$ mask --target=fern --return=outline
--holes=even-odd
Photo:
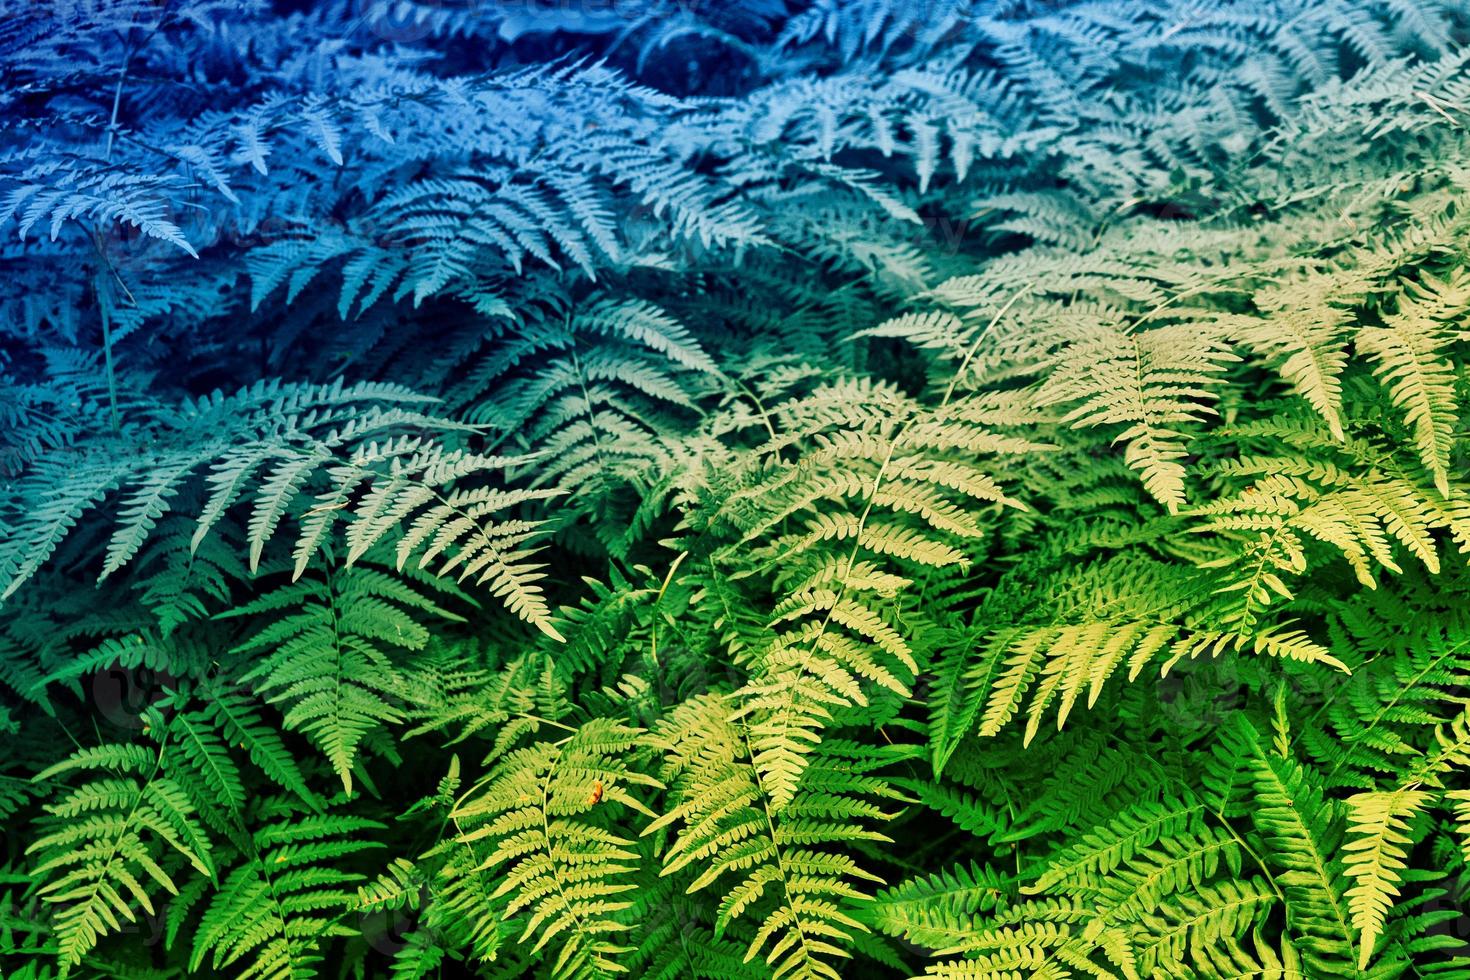
[[[1352,960],[1351,949],[1360,927],[1357,919],[1350,914],[1341,856],[1342,828],[1333,803],[1325,797],[1312,774],[1302,769],[1293,759],[1268,754],[1260,744],[1258,732],[1247,724],[1239,725],[1237,746],[1246,753],[1241,763],[1255,804],[1252,819],[1271,846],[1271,862],[1282,869],[1280,883],[1287,897],[1291,926],[1307,962],[1321,969],[1347,971]]]
[[[617,940],[628,928],[617,915],[633,906],[624,895],[636,886],[625,878],[636,868],[632,841],[610,831],[599,817],[609,808],[625,806],[650,818],[654,815],[634,794],[636,787],[659,786],[658,781],[629,767],[621,757],[637,748],[641,733],[603,718],[579,726],[557,742],[542,742],[508,752],[448,813],[458,832],[451,847],[483,842],[485,853],[476,870],[505,870],[501,885],[479,899],[506,917],[527,913],[521,942],[535,937],[534,953],[559,936],[555,975],[568,977],[603,976],[626,972],[617,959],[631,950]]]
[[[1124,424],[1116,439],[1126,443],[1126,461],[1139,472],[1149,491],[1173,513],[1185,502],[1184,470],[1179,461],[1185,454],[1179,425],[1198,422],[1208,409],[1204,402],[1211,398],[1215,377],[1234,356],[1209,326],[1184,323],[1133,333],[1123,330],[1102,330],[1069,343],[1057,356],[1058,367],[1038,394],[1043,404],[1077,403],[1063,419],[1077,426]]]
[[[1462,911],[1469,876],[1470,490],[1465,481],[1468,16],[1462,4],[1312,0],[1003,3],[778,0],[530,10],[452,0],[301,4],[246,0],[13,5],[0,24],[0,264],[10,285],[0,302],[0,812],[17,829],[0,861],[0,957],[7,977],[750,977],[1456,977],[1470,974]]]
[[[102,936],[136,920],[140,912],[155,914],[152,894],[178,892],[169,855],[177,856],[203,876],[214,877],[210,843],[183,788],[162,771],[168,745],[106,745],[78,751],[65,760],[36,774],[39,781],[77,773],[93,777],[69,790],[59,800],[47,806],[48,824],[27,850],[38,855],[33,874],[44,883],[39,893],[47,902],[60,903],[56,920],[56,943],[63,974],[80,963]]]
[[[1458,281],[1442,283],[1427,275],[1423,285],[1407,284],[1399,311],[1380,327],[1368,327],[1359,332],[1357,343],[1366,355],[1378,362],[1380,376],[1413,431],[1415,448],[1441,495],[1449,495],[1448,468],[1454,428],[1458,416],[1453,369],[1440,352],[1454,340],[1440,325],[1463,309],[1463,288]]]
[[[1376,941],[1381,933],[1387,908],[1397,893],[1395,884],[1404,867],[1405,857],[1404,845],[1411,841],[1405,834],[1407,820],[1420,810],[1429,795],[1417,792],[1360,793],[1348,800],[1348,822],[1355,836],[1345,844],[1344,871],[1354,882],[1347,895],[1354,925],[1361,935],[1358,969],[1365,969],[1373,954]]]
[[[241,977],[311,976],[321,957],[313,952],[322,935],[352,935],[349,929],[329,914],[335,910],[339,916],[349,908],[354,894],[350,887],[363,876],[335,868],[329,863],[377,846],[372,840],[348,837],[383,828],[374,821],[333,814],[299,816],[289,805],[266,806],[260,827],[253,832],[245,858],[223,881],[205,909],[196,932],[189,967],[197,971],[207,960],[214,971],[243,963]]]
[[[656,735],[670,760],[661,777],[674,788],[675,805],[645,829],[647,834],[668,826],[679,826],[678,834],[664,855],[663,875],[689,868],[700,872],[687,889],[693,893],[720,881],[726,890],[714,928],[717,940],[742,916],[766,905],[773,906],[745,950],[746,963],[762,954],[777,977],[838,977],[830,958],[849,956],[844,946],[866,927],[843,906],[867,898],[852,882],[876,880],[845,854],[816,848],[845,841],[888,840],[862,823],[885,815],[876,801],[894,796],[881,777],[870,774],[887,760],[868,759],[830,738],[813,750],[817,757],[802,775],[813,796],[775,812],[773,794],[757,760],[751,735],[717,699],[703,699],[683,705]]]
[[[428,630],[413,617],[415,613],[457,620],[410,582],[398,580],[377,569],[365,566],[304,577],[221,615],[225,617],[266,617],[264,624],[231,652],[254,663],[239,679],[277,705],[283,705],[284,727],[305,732],[327,757],[349,796],[360,743],[375,726],[403,718],[391,702],[400,683],[387,650],[420,650],[428,641]]]

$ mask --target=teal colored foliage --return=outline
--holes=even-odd
[[[6,979],[837,978],[1470,978],[1470,9],[1455,0],[769,0],[554,4],[443,0],[9,0],[0,9],[0,616],[0,972]]]

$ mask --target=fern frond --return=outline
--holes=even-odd
[[[1344,845],[1344,873],[1354,882],[1347,892],[1353,925],[1361,933],[1357,969],[1366,970],[1382,932],[1386,914],[1395,897],[1406,863],[1406,847],[1413,842],[1407,834],[1408,822],[1429,802],[1430,794],[1422,791],[1399,790],[1356,794],[1346,801],[1348,826],[1351,836]]]
[[[702,697],[681,705],[653,735],[666,758],[662,777],[674,794],[673,806],[644,830],[645,835],[673,825],[681,829],[663,857],[665,876],[689,869],[699,872],[687,890],[697,892],[719,883],[726,893],[715,922],[717,939],[744,915],[765,915],[746,951],[746,963],[762,953],[778,978],[835,978],[840,975],[830,959],[844,957],[855,933],[866,929],[848,906],[868,899],[855,882],[878,880],[846,854],[823,847],[848,842],[888,840],[864,823],[886,817],[878,801],[895,797],[883,779],[872,773],[888,760],[830,738],[811,748],[811,760],[800,778],[807,795],[798,794],[777,812],[749,734],[718,697]]]
[[[360,835],[384,829],[381,823],[343,814],[298,815],[287,804],[269,807],[260,826],[254,830],[242,862],[224,878],[205,909],[194,938],[189,969],[197,971],[207,962],[213,971],[234,967],[243,979],[313,975],[322,958],[321,943],[332,936],[353,936],[353,930],[338,920],[356,899],[353,888],[363,875],[336,867],[334,863],[382,845]]]
[[[620,961],[631,949],[618,940],[629,928],[620,915],[633,906],[626,894],[637,886],[630,880],[638,865],[634,842],[609,828],[607,813],[626,807],[651,819],[655,815],[638,796],[639,787],[660,787],[659,781],[628,765],[644,739],[643,733],[607,718],[583,723],[557,742],[539,742],[508,752],[449,813],[459,833],[445,847],[484,846],[487,850],[475,868],[500,874],[498,886],[482,894],[483,914],[509,917],[526,913],[522,943],[534,939],[533,952],[557,941],[554,975],[561,977],[603,977],[626,972]]]
[[[260,626],[232,651],[236,656],[250,657],[255,665],[240,676],[272,703],[283,706],[284,728],[305,732],[329,759],[349,796],[360,743],[375,727],[403,719],[394,702],[400,680],[389,651],[422,650],[430,634],[414,614],[446,619],[459,618],[438,606],[422,589],[365,564],[353,568],[316,571],[227,612],[217,618],[259,617]],[[277,774],[299,782],[276,766]]]
[[[1470,280],[1461,275],[1448,280],[1435,279],[1426,272],[1421,283],[1405,283],[1399,311],[1385,318],[1385,325],[1362,327],[1355,340],[1361,352],[1378,363],[1378,375],[1414,433],[1415,444],[1425,469],[1430,472],[1441,495],[1449,495],[1449,456],[1454,443],[1453,431],[1458,422],[1458,401],[1456,396],[1454,369],[1443,353],[1456,338],[1446,324],[1470,306]]]
[[[150,892],[178,893],[175,874],[166,869],[170,853],[181,857],[199,874],[209,879],[215,875],[210,840],[198,821],[189,797],[163,767],[169,746],[166,742],[155,747],[142,744],[108,744],[80,751],[35,775],[38,781],[76,774],[91,777],[45,807],[50,817],[26,852],[37,855],[32,873],[42,884],[38,891],[45,902],[56,903],[55,934],[63,975],[81,963],[102,937],[136,921],[139,913],[156,914]]]

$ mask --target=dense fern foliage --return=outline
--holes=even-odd
[[[1470,7],[1453,0],[779,0],[494,4],[478,0],[8,0],[0,10],[0,501],[0,974],[9,980],[120,977],[966,978],[1470,978]]]

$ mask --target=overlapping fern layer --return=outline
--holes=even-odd
[[[0,581],[0,963],[5,977],[443,977],[1470,978],[1470,11],[1456,1],[786,0],[590,5],[352,0],[111,0],[6,5],[0,33]]]

